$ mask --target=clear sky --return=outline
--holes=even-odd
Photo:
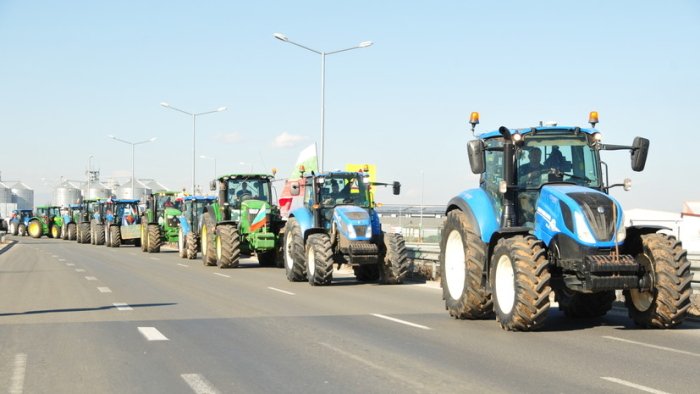
[[[4,181],[22,180],[35,190],[36,204],[47,202],[60,178],[84,180],[90,154],[103,179],[127,180],[131,172],[131,147],[108,138],[109,133],[131,142],[157,137],[155,142],[136,146],[136,177],[153,178],[173,189],[190,188],[192,177],[192,118],[159,105],[163,101],[190,112],[203,112],[227,105],[227,111],[197,118],[197,183],[205,186],[214,174],[214,162],[198,156],[216,157],[217,173],[278,170],[282,177],[290,173],[299,151],[320,138],[320,56],[273,38],[275,32],[284,33],[292,40],[323,52],[343,49],[371,39],[375,45],[326,57],[326,169],[341,168],[347,162],[376,163],[379,180],[402,182],[402,196],[379,195],[383,203],[444,204],[461,190],[477,186],[477,179],[469,170],[465,144],[472,138],[467,121],[471,110],[482,113],[478,131],[535,126],[540,121],[556,120],[562,125],[587,126],[588,111],[598,110],[605,143],[630,144],[637,134],[652,140],[646,171],[633,173],[627,152],[603,152],[613,182],[632,177],[633,190],[612,189],[625,207],[680,211],[683,201],[700,199],[700,166],[697,125],[700,108],[700,3],[696,1],[359,1],[345,2],[321,1],[0,1],[0,169]]]

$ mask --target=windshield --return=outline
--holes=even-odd
[[[353,173],[348,174],[337,174],[324,178],[318,190],[319,196],[319,200],[323,207],[333,207],[337,205],[345,204],[358,206],[366,208],[369,207],[368,188],[368,178],[361,177],[359,174]]]
[[[586,135],[582,133],[578,135],[567,135],[555,136],[544,134],[540,135],[528,136],[523,145],[517,152],[517,177],[519,186],[529,189],[538,188],[546,183],[566,182],[589,187],[600,187],[601,183],[598,168],[596,151],[589,146]]]
[[[175,196],[162,195],[158,195],[156,198],[158,206],[158,211],[161,212],[166,208],[174,208],[180,210],[181,208],[181,200],[176,198]]]
[[[232,208],[239,208],[242,201],[252,199],[270,202],[270,181],[267,179],[260,179],[239,178],[227,180],[227,200]]]

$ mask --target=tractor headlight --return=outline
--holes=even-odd
[[[588,243],[595,243],[595,239],[592,234],[588,225],[582,214],[579,212],[574,212],[574,216],[575,228],[576,234],[581,241]]]
[[[352,239],[357,238],[357,235],[354,227],[352,224],[348,224],[347,228],[348,232],[348,237]]]
[[[372,234],[372,226],[370,225],[366,227],[365,234],[365,238],[371,238]]]

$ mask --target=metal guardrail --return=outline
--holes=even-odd
[[[428,275],[433,279],[437,278],[439,271],[439,254],[440,252],[438,244],[420,244],[410,243],[406,245],[409,258],[413,264],[412,272],[418,272],[424,275]],[[691,285],[695,292],[700,292],[700,253],[689,253],[688,258],[691,263],[691,272],[693,276]]]

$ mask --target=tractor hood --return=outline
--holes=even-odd
[[[537,203],[535,219],[535,235],[548,244],[554,236],[561,233],[575,240],[583,245],[599,247],[611,247],[618,243],[624,241],[625,235],[623,212],[619,203],[608,195],[599,191],[581,186],[563,185],[547,185],[542,188]]]
[[[170,207],[166,207],[164,211],[166,218],[170,218],[179,216],[183,213],[181,211],[175,208]]]
[[[253,232],[267,229],[269,222],[269,218],[271,214],[271,205],[266,201],[251,199],[242,202],[239,217],[241,229],[245,232]],[[232,219],[234,219],[233,212],[232,213]]]
[[[372,223],[369,213],[364,209],[356,206],[348,205],[342,205],[334,207],[333,220],[339,232],[349,240],[369,240],[372,236]]]

